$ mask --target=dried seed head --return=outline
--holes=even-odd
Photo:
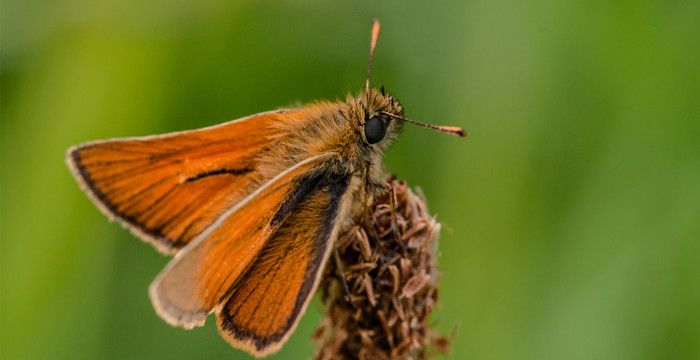
[[[440,225],[428,212],[424,200],[412,192],[403,181],[390,180],[395,200],[393,205],[389,194],[376,199],[368,219],[360,219],[344,233],[340,235],[336,245],[339,255],[337,259],[329,261],[320,287],[323,300],[329,310],[314,334],[314,340],[320,345],[315,357],[320,360],[339,359],[429,359],[433,353],[445,353],[449,346],[449,339],[434,332],[430,327],[428,318],[438,300],[436,254],[436,248]],[[342,271],[342,280],[338,269],[338,263]]]

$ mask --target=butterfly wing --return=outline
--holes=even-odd
[[[286,341],[296,326],[314,294],[323,271],[323,266],[336,238],[338,218],[341,211],[343,198],[348,186],[348,177],[325,173],[303,179],[309,187],[295,190],[303,194],[291,210],[290,214],[280,227],[266,243],[252,266],[231,290],[231,295],[216,315],[220,334],[232,345],[250,352],[258,357],[277,351]]]
[[[349,184],[349,175],[330,172],[325,164],[334,154],[326,154],[309,159],[280,174],[225,214],[210,228],[175,257],[152,284],[150,294],[157,312],[169,323],[185,327],[202,326],[209,313],[216,311],[221,334],[234,346],[261,355],[277,350],[294,328],[318,285],[322,266],[336,236],[338,219]]]
[[[298,112],[281,110],[256,115],[203,129],[146,137],[108,140],[88,143],[71,148],[67,154],[67,162],[81,186],[102,211],[163,252],[172,254],[184,246],[215,221],[221,214],[250,193],[259,181],[257,170],[260,156],[265,153],[280,135],[280,129],[273,125],[283,117],[295,117]]]

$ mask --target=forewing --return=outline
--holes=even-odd
[[[271,180],[233,208],[228,210],[211,226],[174,258],[154,281],[150,289],[151,299],[159,315],[171,324],[188,328],[203,325],[206,317],[220,306],[237,287],[235,283],[242,283],[246,272],[257,271],[259,261],[273,261],[270,256],[282,246],[291,250],[294,246],[285,245],[288,241],[277,236],[289,223],[288,219],[298,216],[300,203],[305,203],[315,193],[326,163],[336,155],[326,154],[305,160]],[[318,252],[310,252],[301,259],[312,259]],[[308,223],[301,228],[307,231],[317,223]],[[322,254],[316,260],[321,262]]]
[[[257,171],[260,159],[280,135],[280,129],[274,125],[281,117],[295,116],[294,111],[276,111],[256,115],[207,128],[155,136],[97,141],[73,147],[68,151],[67,162],[80,184],[101,210],[165,253],[173,253],[184,246],[209,226],[225,211],[241,200],[252,191],[259,180]]]
[[[278,350],[286,341],[298,323],[317,287],[323,267],[336,236],[338,219],[341,213],[342,203],[348,188],[349,176],[324,172],[312,174],[303,179],[295,191],[296,202],[288,208],[288,215],[282,224],[266,242],[252,266],[233,287],[229,298],[217,314],[217,321],[220,333],[234,346],[245,350],[257,356],[262,356]]]

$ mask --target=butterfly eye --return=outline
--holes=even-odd
[[[386,129],[384,120],[380,117],[373,117],[366,121],[364,130],[366,139],[369,144],[374,144],[378,142],[384,138]]]

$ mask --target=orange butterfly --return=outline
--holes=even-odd
[[[67,163],[83,189],[107,216],[117,221],[162,252],[176,255],[150,286],[149,293],[156,312],[168,323],[186,328],[203,325],[209,314],[215,313],[220,333],[232,346],[245,350],[256,356],[263,356],[279,350],[293,331],[316,289],[324,266],[338,234],[350,220],[362,216],[369,198],[386,189],[380,157],[398,133],[404,121],[462,136],[466,134],[459,128],[420,124],[403,117],[402,106],[392,97],[369,86],[372,60],[379,32],[379,23],[374,21],[365,88],[357,97],[350,96],[344,101],[314,103],[300,108],[266,112],[203,129],[144,137],[115,139],[85,143],[68,149]]]

